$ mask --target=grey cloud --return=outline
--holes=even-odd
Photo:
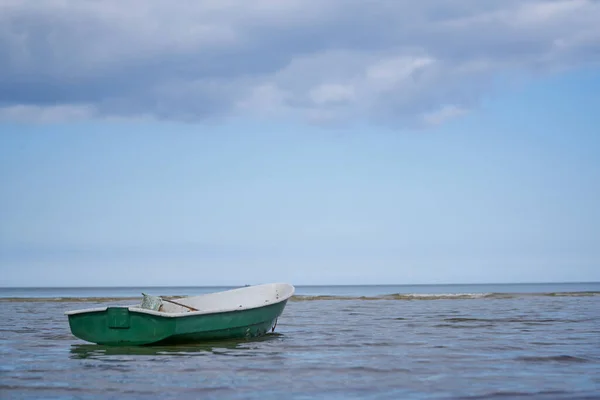
[[[10,119],[15,115],[50,115],[136,118],[140,116],[186,121],[239,114],[285,116],[308,119],[319,124],[343,120],[368,119],[406,124],[439,123],[475,108],[497,74],[514,71],[537,74],[598,64],[600,60],[600,3],[590,0],[507,0],[497,1],[457,0],[453,2],[386,0],[275,1],[210,0],[173,2],[158,0],[137,1],[35,0],[4,0],[0,5],[0,119]]]

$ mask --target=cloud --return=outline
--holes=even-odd
[[[13,105],[0,108],[0,121],[19,122],[53,123],[77,120],[85,120],[93,117],[95,113],[93,107],[84,105],[64,105],[48,106],[26,105]]]
[[[322,84],[310,90],[309,94],[311,99],[314,104],[319,105],[330,103],[347,102],[353,101],[355,98],[355,94],[354,87],[350,85],[330,84]]]
[[[438,110],[431,112],[425,113],[422,117],[423,121],[427,124],[432,125],[438,125],[450,119],[458,117],[468,112],[468,110],[452,105],[445,105]]]
[[[600,60],[600,2],[592,0],[509,0],[497,1],[459,0],[443,3],[436,0],[378,0],[367,3],[361,0],[289,0],[284,2],[276,0],[180,0],[177,5],[165,0],[98,1],[87,0],[4,0],[0,5],[0,114],[3,119],[49,120],[79,118],[152,118],[194,122],[208,118],[244,115],[308,119],[314,122],[370,120],[401,124],[435,124],[476,108],[480,98],[488,92],[495,78],[516,72],[534,75],[596,65]]]

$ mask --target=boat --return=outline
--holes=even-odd
[[[142,293],[143,298],[140,304],[119,306],[113,306],[67,311],[68,321],[72,334],[82,340],[100,345],[129,346],[185,344],[215,340],[246,339],[258,337],[274,331],[277,321],[295,290],[294,286],[286,283],[270,283],[243,287],[202,295],[167,299]]]

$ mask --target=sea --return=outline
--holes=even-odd
[[[403,399],[600,399],[600,283],[554,283],[548,284],[323,286],[299,286],[280,317],[275,331],[259,339],[217,342],[175,346],[107,347],[84,342],[71,335],[65,311],[141,301],[141,292],[159,296],[187,296],[226,290],[230,287],[109,287],[87,288],[0,288],[0,399]]]

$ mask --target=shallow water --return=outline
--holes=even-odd
[[[255,341],[225,342],[189,346],[114,348],[89,344],[72,337],[63,311],[119,303],[115,300],[55,301],[45,302],[16,299],[2,301],[0,347],[0,397],[14,399],[178,398],[301,399],[391,399],[502,398],[567,399],[600,398],[600,297],[596,293],[560,295],[545,295],[549,290],[536,295],[526,294],[503,297],[426,297],[419,302],[391,296],[369,300],[348,296],[337,299],[302,296],[288,303],[274,334]],[[375,293],[365,293],[366,297],[377,297]]]

